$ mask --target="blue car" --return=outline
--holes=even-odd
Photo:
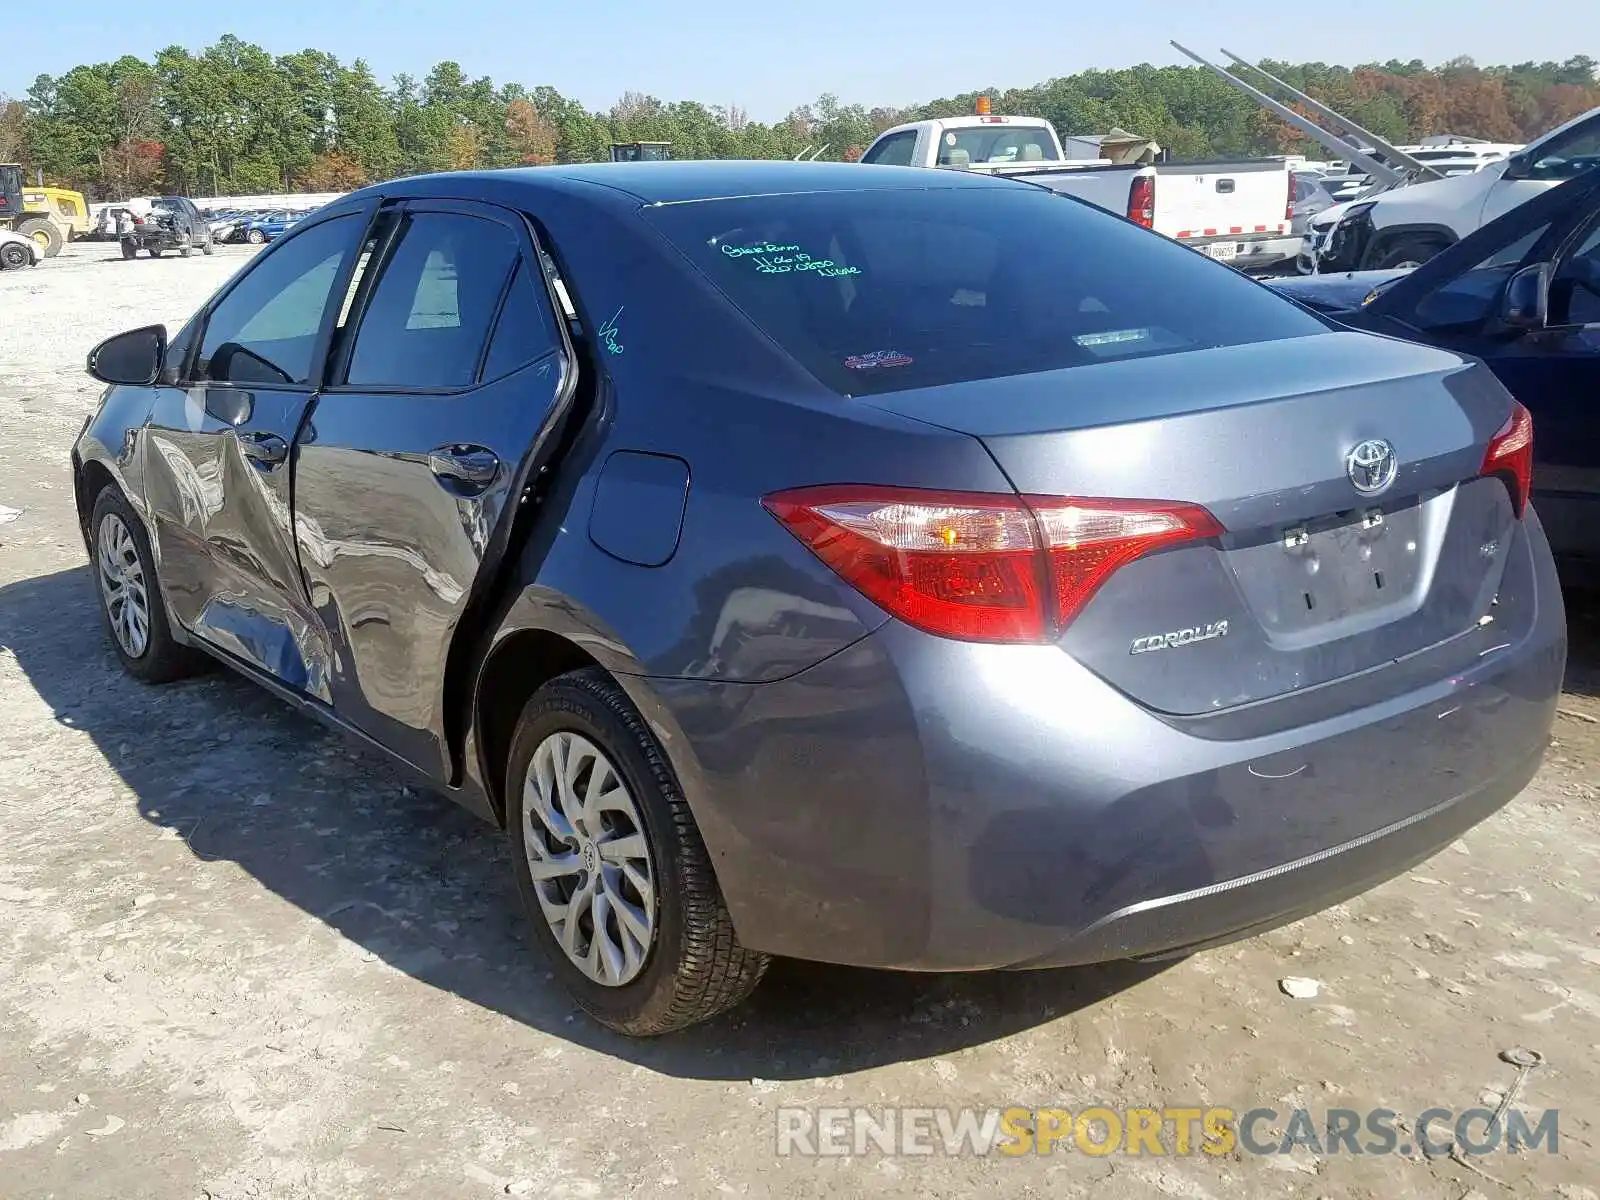
[[[258,245],[271,241],[282,234],[300,220],[301,214],[284,211],[276,211],[257,218],[242,225],[238,237],[245,242]]]
[[[1600,168],[1596,168],[1512,209],[1414,271],[1367,271],[1318,275],[1270,281],[1270,287],[1345,325],[1420,342],[1479,358],[1530,411],[1536,438],[1532,466],[1532,496],[1565,577],[1574,584],[1600,581],[1600,415],[1594,400],[1600,389]]]

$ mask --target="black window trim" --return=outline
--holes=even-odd
[[[1580,208],[1559,234],[1556,244],[1549,254],[1547,260],[1550,264],[1549,280],[1553,284],[1561,268],[1567,260],[1574,256],[1588,238],[1600,231],[1600,211],[1591,204],[1584,208]],[[1595,327],[1593,323],[1568,321],[1546,325],[1546,331],[1583,330]]]
[[[315,395],[318,391],[335,322],[340,306],[334,303],[334,296],[342,299],[348,288],[355,263],[371,229],[381,198],[375,197],[360,205],[336,206],[298,224],[291,233],[276,240],[261,252],[203,307],[197,319],[198,325],[177,375],[179,387],[225,388]],[[220,381],[194,378],[194,368],[215,311],[266,260],[309,230],[335,220],[354,216],[363,221],[361,231],[345,251],[323,310],[308,369],[308,382],[292,384]]]
[[[481,378],[489,349],[518,267],[525,261],[539,265],[539,275],[547,284],[538,298],[550,308],[551,325],[559,339],[551,351],[563,354],[569,363],[574,358],[565,320],[539,256],[541,247],[534,231],[525,215],[492,203],[441,198],[395,197],[383,205],[359,244],[363,247],[381,218],[392,217],[387,229],[379,232],[380,240],[354,299],[338,348],[323,365],[321,394],[463,396],[549,357],[549,351],[508,373],[488,380]],[[373,292],[391,261],[407,216],[423,212],[467,216],[490,221],[510,229],[517,240],[519,251],[504,281],[474,369],[474,382],[453,387],[349,384],[346,380],[350,359]],[[339,293],[341,299],[348,288],[348,275]]]

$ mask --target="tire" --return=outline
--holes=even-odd
[[[0,268],[7,269],[21,268],[30,265],[34,260],[33,255],[27,247],[13,242],[0,244]]]
[[[192,247],[186,243],[178,249],[181,257],[186,258],[190,257],[192,253]]]
[[[23,219],[15,228],[15,232],[32,239],[39,245],[45,257],[54,257],[60,252],[63,243],[62,234],[52,221],[38,217]]]
[[[1386,246],[1378,256],[1375,265],[1376,269],[1394,269],[1413,268],[1421,265],[1446,248],[1444,240],[1432,235],[1415,234],[1402,236]]]
[[[515,873],[534,932],[554,971],[580,1008],[599,1023],[631,1037],[656,1036],[704,1021],[741,1003],[758,985],[769,959],[739,944],[698,829],[661,746],[618,686],[601,669],[591,668],[560,676],[538,690],[522,710],[512,741],[507,774],[507,821]],[[546,806],[574,837],[563,844],[527,801],[531,770],[550,779],[578,754],[575,776],[586,794],[603,769],[621,786],[604,792],[612,799],[606,810],[568,817],[558,798]],[[570,896],[586,890],[591,897],[605,894],[607,944],[624,958],[620,966],[613,961],[609,982],[590,975],[607,957],[582,951],[595,948],[594,923],[598,902],[570,922],[574,954],[595,964],[586,970],[566,950],[545,905],[559,912]],[[543,871],[544,881],[536,885],[530,863],[536,860],[559,867],[559,860],[573,863],[570,871]],[[628,903],[634,923],[624,925],[620,900]],[[629,935],[642,921],[649,942]]]
[[[208,665],[204,654],[173,639],[144,527],[118,488],[109,483],[97,494],[90,519],[91,566],[103,616],[112,646],[127,673],[146,684],[163,684],[198,674]],[[137,601],[141,592],[144,600],[144,636],[142,643],[129,629],[137,627]],[[131,598],[135,605],[131,619],[122,616]]]
[[[121,243],[121,252],[124,260],[131,260],[135,258],[137,254],[138,248],[136,243],[130,240],[123,240]]]
[[[215,242],[214,235],[208,234],[201,248],[204,255],[209,256],[213,255]]]
[[[245,239],[249,244],[258,245],[263,244],[267,240],[265,234],[260,229],[249,229],[245,235]]]
[[[162,248],[153,246],[148,249],[149,256],[153,259],[157,259],[161,257],[163,252]]]

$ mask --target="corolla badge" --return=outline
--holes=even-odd
[[[1388,441],[1381,439],[1368,439],[1357,444],[1346,455],[1345,464],[1348,476],[1358,492],[1370,496],[1383,492],[1393,483],[1397,473],[1398,461],[1393,447]]]
[[[1130,654],[1140,654],[1187,646],[1227,636],[1230,623],[1225,619],[1203,625],[1140,637],[1131,643]]]

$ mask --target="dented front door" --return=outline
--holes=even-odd
[[[144,446],[145,491],[162,586],[170,613],[188,633],[297,691],[327,700],[327,649],[320,625],[308,608],[293,535],[290,491],[294,440],[311,403],[336,306],[331,297],[343,297],[353,252],[366,226],[365,215],[352,213],[316,222],[260,255],[178,340],[154,400]]]

